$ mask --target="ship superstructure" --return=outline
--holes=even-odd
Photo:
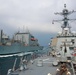
[[[26,46],[39,46],[38,40],[31,34],[29,32],[23,33],[19,33],[19,32],[14,35],[14,40],[17,41],[23,42],[25,45]]]
[[[70,10],[66,9],[66,4],[64,4],[64,10],[63,8],[62,12],[57,13],[59,12],[55,13],[57,15],[58,14],[64,17],[63,18],[62,20],[53,20],[53,24],[55,22],[62,22],[62,27],[61,25],[62,31],[58,33],[56,37],[54,37],[51,41],[51,48],[56,51],[58,51],[62,50],[62,48],[61,44],[64,42],[68,42],[68,41],[72,43],[69,45],[70,52],[72,52],[73,51],[75,46],[76,46],[76,32],[75,31],[71,31],[71,26],[69,25],[69,21],[73,21],[76,20],[76,19],[69,19],[68,16],[76,11],[72,10],[74,11],[68,11]]]

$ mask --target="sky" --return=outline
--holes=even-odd
[[[5,33],[9,35],[10,36],[12,36],[15,32],[19,31],[26,30],[28,29],[30,33],[34,35],[39,41],[40,45],[47,46],[50,41],[50,38],[55,37],[58,32],[61,31],[61,24],[59,23],[52,24],[52,20],[57,19],[62,19],[63,17],[59,15],[56,15],[53,13],[57,12],[61,12],[63,10],[64,6],[65,3],[67,5],[67,9],[70,10],[74,10],[72,9],[76,10],[76,0],[0,0],[0,29],[3,29]],[[72,23],[70,23],[71,26],[73,31],[76,31],[76,26],[75,24],[76,22]],[[76,18],[76,14],[75,13],[71,15],[70,14],[69,18],[74,18],[74,19]]]

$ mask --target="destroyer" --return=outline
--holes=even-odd
[[[73,21],[76,20],[76,19],[69,19],[68,16],[76,11],[73,10],[73,11],[68,11],[68,9],[66,9],[66,4],[64,5],[64,8],[63,11],[59,13],[57,12],[57,13],[55,13],[56,15],[58,14],[64,17],[62,20],[53,20],[53,24],[54,22],[61,22],[62,24],[61,28],[62,28],[62,31],[58,33],[58,35],[51,40],[51,47],[54,51],[60,52],[60,51],[63,51],[62,53],[63,53],[63,56],[65,54],[67,56],[67,60],[70,55],[74,51],[74,48],[76,46],[76,32],[75,31],[71,31],[71,26],[69,25],[69,21]],[[64,49],[64,51],[62,50],[63,49],[63,43],[67,47],[67,49]],[[63,22],[63,23],[62,22]]]
[[[55,22],[61,22],[62,24],[61,29],[62,27],[62,32],[59,32],[57,36],[53,38],[52,37],[51,43],[51,47],[55,56],[57,57],[58,63],[62,63],[62,62],[67,64],[68,63],[70,64],[68,65],[72,68],[72,72],[70,69],[72,75],[73,72],[73,75],[75,75],[75,67],[76,69],[75,64],[76,66],[75,62],[74,64],[73,61],[76,62],[75,58],[74,57],[72,54],[73,53],[75,53],[76,39],[76,32],[75,31],[71,31],[71,26],[69,25],[69,21],[73,21],[76,20],[76,19],[69,19],[68,16],[73,13],[76,12],[76,11],[72,10],[74,11],[68,11],[68,9],[66,9],[66,4],[64,4],[64,10],[63,8],[62,12],[57,13],[59,12],[55,13],[57,15],[58,14],[64,17],[62,20],[53,20],[53,24]],[[74,60],[72,59],[74,58]]]

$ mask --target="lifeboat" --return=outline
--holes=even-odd
[[[36,39],[35,38],[31,38],[31,41],[35,41]]]

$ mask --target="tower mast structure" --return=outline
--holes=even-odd
[[[68,21],[75,21],[76,19],[69,19],[68,16],[73,13],[76,12],[76,11],[72,10],[73,11],[68,11],[68,9],[66,9],[66,4],[64,4],[64,10],[63,8],[62,12],[56,12],[55,15],[59,15],[63,16],[63,19],[61,20],[53,20],[52,24],[53,23],[54,25],[54,22],[63,22],[63,25],[61,27],[63,32],[64,28],[69,28],[69,32],[71,27],[69,25]]]

